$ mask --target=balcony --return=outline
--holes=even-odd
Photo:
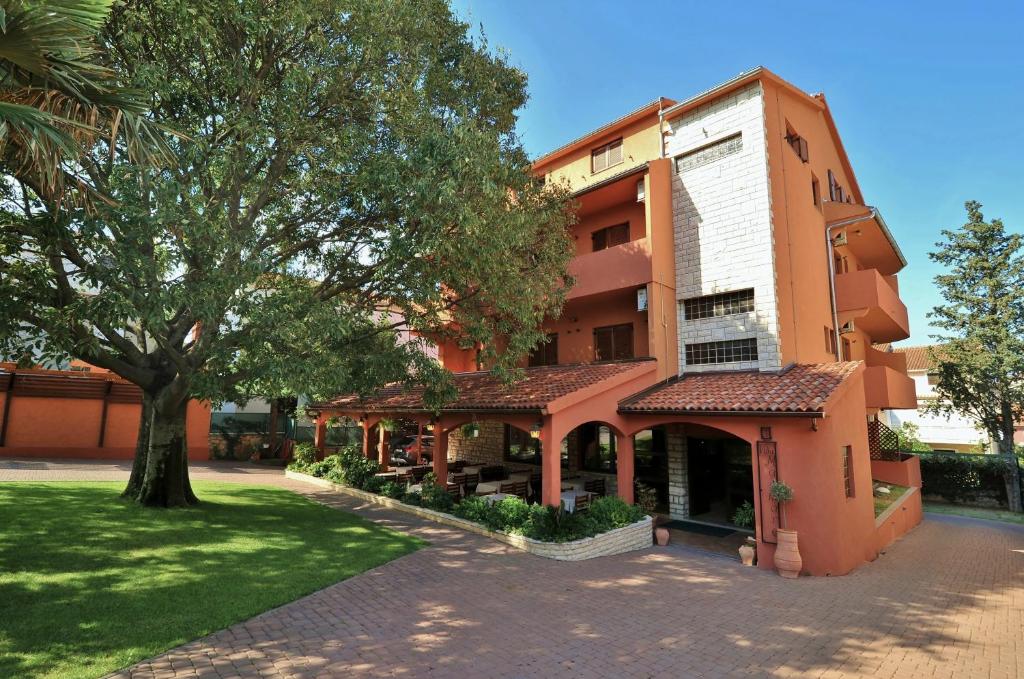
[[[610,291],[644,286],[653,280],[652,271],[651,249],[649,239],[645,237],[602,250],[578,256],[571,260],[568,269],[570,274],[575,277],[575,286],[568,292],[567,299],[576,299]]]
[[[866,404],[869,408],[890,409],[914,409],[918,406],[914,380],[907,375],[906,354],[902,353],[878,351],[867,346],[865,357],[866,368],[865,375],[865,388]]]
[[[905,339],[910,336],[908,313],[897,292],[876,269],[866,269],[836,275],[835,280],[837,309],[841,325],[853,320],[856,329],[867,334],[872,343],[889,342]]]

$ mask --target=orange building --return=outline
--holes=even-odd
[[[75,361],[71,370],[19,369],[12,363],[0,363],[0,457],[74,458],[79,459],[133,459],[141,414],[142,392],[138,387],[105,370]],[[186,414],[186,440],[189,460],[200,461],[209,459],[210,408],[208,404],[194,400],[189,402]]]
[[[848,573],[921,520],[918,461],[895,454],[877,417],[881,409],[914,407],[916,394],[902,355],[872,348],[909,337],[908,313],[899,295],[897,273],[907,264],[880,213],[863,197],[823,95],[809,95],[760,67],[682,102],[660,98],[536,160],[535,171],[547,182],[567,182],[577,203],[576,255],[569,268],[576,279],[560,317],[547,320],[548,341],[527,359],[524,379],[508,390],[484,372],[458,372],[459,399],[437,414],[426,411],[416,390],[386,389],[371,399],[344,397],[318,406],[321,421],[338,414],[359,418],[367,429],[385,416],[431,422],[435,433],[434,468],[443,479],[450,459],[494,463],[538,472],[543,503],[559,504],[564,477],[584,477],[633,502],[637,483],[655,491],[660,512],[671,519],[734,527],[737,509],[752,505],[760,566],[772,568],[779,528],[797,530],[804,572],[817,575]],[[894,510],[875,519],[872,480],[911,486]],[[454,371],[474,370],[476,355],[444,346],[440,359]],[[767,491],[775,480],[791,486],[794,498],[781,508]]]

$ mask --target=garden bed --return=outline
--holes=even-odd
[[[355,488],[290,469],[286,471],[286,477],[303,481],[366,501],[491,538],[535,555],[562,561],[578,561],[643,549],[652,546],[652,517],[646,516],[635,522],[587,537],[559,542],[540,540],[525,535],[490,529],[480,523],[445,512],[405,503],[400,500]]]

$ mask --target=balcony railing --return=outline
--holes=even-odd
[[[649,241],[646,237],[598,251],[577,256],[569,264],[569,272],[577,280],[566,298],[573,299],[620,289],[643,286],[652,281],[651,249]]]
[[[895,289],[873,268],[836,275],[836,300],[841,325],[852,320],[858,330],[863,330],[874,343],[897,341],[910,337],[908,312]]]

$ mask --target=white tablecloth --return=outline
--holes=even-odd
[[[582,493],[584,491],[586,479],[579,478],[581,479],[577,479],[563,480],[561,483],[561,487],[563,490],[570,487]]]
[[[479,474],[481,469],[483,469],[484,465],[473,465],[469,466],[465,466],[460,473],[469,474]]]
[[[508,494],[500,493],[494,493],[484,496],[484,500],[489,504],[494,504],[492,503],[498,502],[507,498],[517,497],[517,496]]]
[[[502,484],[517,482],[525,482],[528,494],[532,494],[533,490],[530,482],[531,472],[528,471],[524,472],[516,472],[510,473],[508,478],[502,480],[494,481],[482,482],[477,485],[476,490],[476,494],[483,494],[498,493]]]
[[[575,498],[579,495],[592,495],[592,494],[574,490],[561,493],[561,499],[564,504],[566,511],[571,513],[575,511]]]

